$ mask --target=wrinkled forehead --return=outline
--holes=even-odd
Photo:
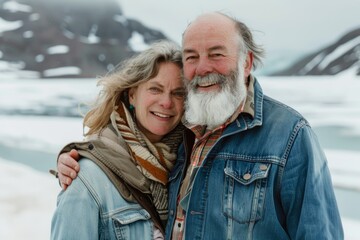
[[[183,44],[183,54],[189,52],[208,52],[214,50],[220,50],[238,52],[239,48],[239,39],[238,35],[234,34],[234,32],[223,31],[221,28],[217,31],[211,31],[201,30],[193,32],[189,32],[189,34],[184,37]]]
[[[200,17],[190,24],[185,31],[183,35],[183,40],[182,44],[184,49],[202,46],[205,44],[216,45],[225,45],[237,43],[239,37],[235,26],[235,22],[229,18],[218,14],[208,14]]]

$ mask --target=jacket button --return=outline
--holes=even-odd
[[[88,150],[93,150],[94,147],[93,144],[89,144],[88,148],[90,149]]]
[[[249,180],[251,178],[251,174],[249,173],[247,173],[243,175],[243,179],[245,180]]]
[[[264,171],[267,170],[268,167],[264,164],[263,164],[261,165],[260,166],[260,170]]]

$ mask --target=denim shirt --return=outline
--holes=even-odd
[[[226,128],[222,135],[209,151],[193,180],[193,187],[188,199],[185,224],[185,239],[238,239],[245,240],[254,239],[259,240],[280,239],[343,239],[343,231],[326,158],[323,152],[315,134],[305,119],[293,109],[268,97],[263,95],[260,85],[255,80],[255,114],[254,119],[246,114],[240,114],[237,119]],[[170,176],[169,184],[169,219],[166,230],[166,238],[170,239],[176,215],[177,198],[183,176],[186,172],[186,167],[189,162],[192,144],[187,142],[188,138],[193,141],[193,134],[188,130],[186,134],[185,141],[179,150],[177,163]]]
[[[84,239],[88,240],[95,239],[109,239],[113,240],[117,239],[132,240],[144,239],[148,240],[153,239],[153,223],[149,213],[136,203],[131,203],[124,200],[115,187],[103,171],[92,161],[88,159],[81,159],[79,162],[81,171],[79,172],[78,176],[65,191],[61,191],[58,197],[57,206],[55,213],[52,220],[51,231],[51,239],[59,240]]]

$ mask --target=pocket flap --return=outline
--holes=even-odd
[[[113,215],[112,218],[120,223],[120,224],[125,225],[141,220],[149,220],[151,217],[149,213],[144,209],[127,209],[129,210],[122,211]]]
[[[224,170],[225,174],[242,184],[247,185],[258,179],[266,178],[268,175],[271,164],[269,163],[252,163],[239,161],[235,161],[229,160]]]

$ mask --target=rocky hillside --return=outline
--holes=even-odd
[[[301,59],[287,69],[277,72],[271,75],[279,75],[277,76],[286,75],[335,75],[340,73],[349,72],[354,75],[360,75],[360,27],[348,33],[343,36],[337,41],[329,46],[328,46]]]
[[[145,48],[149,43],[167,37],[161,32],[147,27],[137,20],[127,18],[117,0],[11,0],[0,0],[0,74],[13,74],[14,76],[40,78],[62,78],[67,77],[76,78],[93,77],[104,74],[110,70],[122,60]]]

